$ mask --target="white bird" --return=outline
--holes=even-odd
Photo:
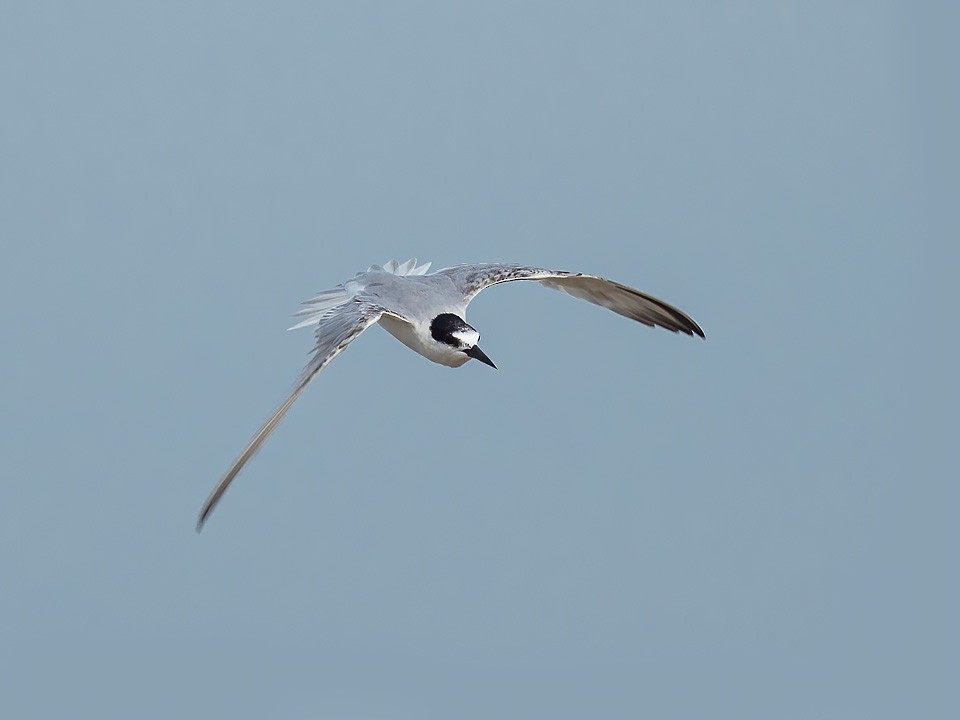
[[[430,263],[418,265],[415,258],[401,264],[394,259],[382,267],[376,265],[332,289],[323,291],[304,303],[306,307],[294,315],[303,318],[289,330],[315,325],[316,345],[312,357],[290,395],[264,424],[220,481],[203,506],[197,524],[198,533],[228,487],[244,466],[256,453],[312,379],[365,330],[376,323],[408,347],[432,361],[450,367],[459,367],[472,358],[496,368],[494,364],[479,347],[480,333],[465,322],[465,311],[470,302],[479,292],[492,285],[515,280],[534,280],[545,286],[601,306],[649,326],[659,326],[671,331],[704,337],[702,329],[686,314],[659,299],[612,281],[596,276],[507,264],[464,264],[428,273]]]

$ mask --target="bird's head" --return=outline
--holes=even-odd
[[[495,365],[478,346],[480,335],[478,331],[466,323],[462,318],[450,313],[442,313],[434,318],[430,326],[430,332],[433,339],[471,358],[476,359],[496,369]]]

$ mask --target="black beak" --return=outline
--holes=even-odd
[[[495,369],[497,369],[495,364],[490,359],[478,346],[474,346],[465,351],[465,354],[486,364]]]

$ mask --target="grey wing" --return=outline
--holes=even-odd
[[[468,303],[483,289],[500,283],[518,280],[535,280],[543,285],[606,308],[616,313],[652,327],[658,326],[671,331],[704,337],[703,331],[694,320],[678,309],[659,299],[619,283],[596,276],[515,265],[499,264],[474,264],[457,266],[440,270],[436,274],[447,275],[464,294],[464,299]]]
[[[379,320],[386,310],[382,307],[355,299],[340,307],[329,311],[319,323],[316,332],[316,345],[312,357],[290,395],[256,433],[245,449],[222,478],[205,503],[198,518],[197,531],[201,530],[206,520],[229,486],[245,465],[259,450],[269,436],[273,432],[312,379],[365,330]]]

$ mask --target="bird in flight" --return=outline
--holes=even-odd
[[[323,291],[304,303],[305,307],[294,315],[301,319],[290,330],[314,325],[316,342],[312,357],[289,396],[263,425],[219,482],[203,506],[196,525],[199,532],[226,490],[245,465],[257,452],[313,378],[366,329],[377,323],[406,346],[434,362],[450,367],[460,367],[472,358],[496,369],[495,363],[479,348],[480,333],[465,321],[466,307],[479,292],[493,285],[516,280],[529,280],[601,306],[621,315],[649,326],[704,337],[703,331],[688,315],[661,300],[621,284],[597,276],[508,264],[464,264],[428,273],[430,263],[420,264],[414,258],[402,263],[393,260],[382,266],[375,265],[332,289]]]

